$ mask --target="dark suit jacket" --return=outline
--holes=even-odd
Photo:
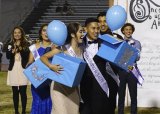
[[[9,71],[12,70],[13,66],[14,66],[15,58],[15,53],[12,53],[12,50],[14,46],[13,45],[9,43],[8,45],[11,45],[13,47],[11,49],[7,49],[6,54],[7,59],[9,59],[9,65],[8,69]],[[23,49],[20,51],[21,59],[21,64],[23,68],[25,68],[28,61],[29,55],[30,52],[28,48],[27,49]]]
[[[108,30],[104,32],[100,32],[101,35],[106,34],[112,35],[110,36],[116,35],[117,38],[123,40],[123,37],[120,35],[111,31],[109,28]]]

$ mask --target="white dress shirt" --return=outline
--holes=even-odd
[[[90,57],[92,58],[97,54],[98,50],[98,43],[96,43],[88,44],[88,41],[92,41],[87,38],[86,42],[87,40],[86,46],[87,44],[86,49],[86,50]]]

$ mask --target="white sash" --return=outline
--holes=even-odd
[[[142,75],[139,70],[138,67],[133,66],[133,67],[132,71],[131,71],[136,78],[137,78],[138,82],[138,84],[142,86],[142,84],[144,80],[144,77],[143,79]]]
[[[71,55],[73,57],[74,57],[78,58],[83,59],[82,53],[80,56],[77,56],[75,52],[71,46],[67,45],[66,46],[67,50],[70,56]]]
[[[40,58],[40,56],[36,48],[36,45],[34,44],[29,47],[29,48],[32,53],[32,54],[34,58],[34,60],[36,60]]]
[[[72,47],[70,45],[69,49],[67,46],[67,50],[70,56],[71,55],[73,57],[77,57],[77,56]]]
[[[92,58],[91,59],[89,55],[85,50],[84,55],[84,57],[86,61],[94,76],[97,81],[103,90],[107,95],[109,98],[109,88],[107,82],[104,78],[100,71],[95,63]]]
[[[116,75],[110,65],[109,62],[106,62],[106,71],[116,82],[119,87],[120,80],[119,79],[119,75],[118,74]]]

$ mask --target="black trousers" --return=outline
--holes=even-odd
[[[13,100],[15,112],[17,114],[19,113],[18,108],[19,104],[18,106],[19,102],[19,93],[21,97],[22,109],[22,114],[25,114],[26,110],[27,99],[26,88],[27,90],[27,85],[23,85],[25,86],[12,86],[13,96]]]
[[[80,114],[115,114],[116,102],[116,98],[118,91],[118,87],[116,83],[112,77],[108,75],[106,79],[109,87],[109,98],[99,85],[97,81],[94,78],[86,83],[86,87],[89,83],[92,83],[92,86],[93,87],[87,88],[91,90],[85,90],[87,89],[82,83],[81,88],[81,96],[84,101],[85,102],[80,105]]]
[[[2,58],[3,54],[1,52],[0,54],[0,64],[2,62]]]
[[[118,94],[119,94],[118,103],[118,114],[124,114],[124,108],[125,98],[126,88],[126,84],[128,84],[129,91],[131,100],[131,114],[137,114],[137,80],[130,71],[130,73],[129,73],[125,71],[121,71],[119,72],[120,80],[120,84]]]
[[[0,70],[1,72],[1,68],[2,56],[3,56],[1,52],[0,55]]]

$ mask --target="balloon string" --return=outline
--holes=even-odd
[[[64,52],[63,47],[61,45],[60,47],[61,49],[64,54]]]
[[[117,6],[118,4],[118,0],[117,1]]]
[[[63,46],[60,46],[61,49],[64,54],[65,56],[66,54],[64,52]]]

